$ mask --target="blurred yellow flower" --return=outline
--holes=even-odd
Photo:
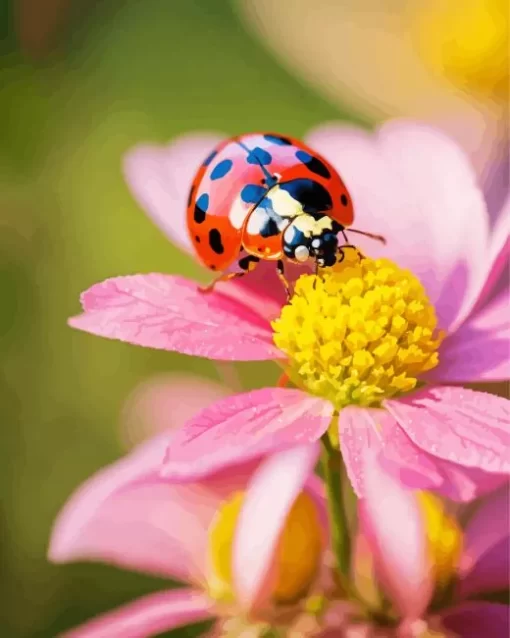
[[[296,500],[289,514],[281,535],[277,551],[272,595],[273,602],[288,604],[307,591],[317,573],[323,549],[323,541],[321,525],[316,506],[311,498],[305,493],[301,493]],[[209,531],[209,560],[210,564],[209,593],[215,599],[227,601],[233,598],[232,581],[232,553],[236,529],[243,502],[244,496],[243,492],[238,492],[219,509]]]
[[[509,6],[507,0],[471,0],[463,3],[461,9],[456,2],[440,2],[433,0],[426,8],[422,8],[415,14],[417,35],[421,53],[425,62],[430,63],[433,69],[442,74],[457,86],[481,98],[503,102],[508,101],[509,62],[508,41],[508,20]]]
[[[434,567],[436,585],[440,587],[446,586],[450,580],[455,575],[461,554],[463,538],[462,530],[455,519],[447,513],[443,502],[436,496],[428,492],[419,492],[418,499],[425,521],[431,561]]]
[[[256,32],[283,64],[342,108],[349,108],[368,118],[411,117],[426,120],[445,129],[472,155],[473,162],[486,185],[493,180],[493,164],[506,156],[508,144],[507,116],[508,92],[508,9],[506,0],[372,0],[314,0],[313,9],[307,0],[293,0],[292,4],[271,0],[237,0],[240,12],[248,28]]]

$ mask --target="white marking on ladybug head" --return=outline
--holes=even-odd
[[[303,233],[305,237],[309,238],[313,237],[316,238],[320,238],[325,230],[330,230],[332,227],[332,219],[325,215],[319,219],[315,219],[312,215],[305,213],[293,219],[292,224],[295,228]]]
[[[313,248],[319,248],[321,244],[321,240],[318,238],[313,239],[313,240],[311,244]]]
[[[307,261],[310,255],[309,250],[306,246],[302,245],[298,246],[297,246],[294,252],[295,259],[299,262],[303,263]]]
[[[286,218],[292,218],[303,214],[303,209],[301,203],[293,198],[288,192],[280,188],[281,187],[277,185],[267,192],[267,198],[271,201],[273,210],[278,216]]]
[[[293,243],[295,235],[296,235],[297,231],[293,223],[292,223],[287,226],[287,227],[283,233],[283,238],[286,243],[291,244]]]

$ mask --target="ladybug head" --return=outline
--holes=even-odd
[[[333,266],[336,262],[337,259],[338,239],[336,234],[330,230],[325,230],[320,235],[312,237],[310,244],[310,256],[314,258],[320,267]]]
[[[342,229],[339,225],[325,216],[313,217],[305,214],[296,218],[286,229],[283,236],[283,251],[286,257],[298,263],[304,263],[310,258],[315,259],[319,267],[331,266],[335,264],[338,247],[337,233]]]

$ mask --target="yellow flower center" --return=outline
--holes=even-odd
[[[271,595],[273,602],[282,604],[292,602],[305,593],[315,578],[321,559],[323,548],[323,539],[319,516],[316,505],[308,494],[302,492],[297,498],[288,516],[281,534],[273,560],[274,576]],[[221,506],[209,530],[209,542],[208,546],[210,571],[208,581],[210,595],[218,600],[233,601],[232,548],[238,520],[245,494],[238,492]],[[253,533],[258,533],[254,528]]]
[[[273,324],[275,344],[289,357],[289,376],[294,383],[314,394],[330,400],[337,409],[353,404],[367,406],[378,405],[383,399],[415,389],[420,374],[436,366],[438,362],[438,349],[443,337],[437,329],[437,320],[434,308],[430,302],[422,285],[414,275],[386,259],[359,258],[357,251],[347,251],[343,262],[327,270],[318,278],[314,275],[303,275],[296,283],[294,295]]]
[[[508,0],[467,0],[462,3],[441,1],[424,4],[426,8],[414,16],[419,41],[424,58],[434,68],[454,82],[462,89],[467,89],[489,97],[507,100],[509,71],[508,54]]]
[[[420,492],[418,498],[424,516],[429,546],[431,563],[434,569],[436,582],[439,587],[447,585],[456,570],[460,556],[463,538],[462,531],[455,519],[447,513],[441,500],[430,493]]]

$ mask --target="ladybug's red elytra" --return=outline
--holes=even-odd
[[[199,258],[207,268],[222,273],[206,290],[210,290],[219,281],[241,276],[254,268],[261,260],[276,261],[277,271],[289,294],[289,288],[284,275],[285,260],[301,264],[313,258],[317,268],[333,265],[343,258],[343,247],[350,246],[344,231],[353,223],[354,213],[351,198],[340,176],[329,162],[299,140],[273,133],[250,133],[228,139],[219,144],[200,166],[191,186],[187,214],[188,231]],[[237,261],[240,271],[224,272]],[[381,236],[350,229],[382,241]],[[343,233],[345,244],[339,245],[337,235]]]

